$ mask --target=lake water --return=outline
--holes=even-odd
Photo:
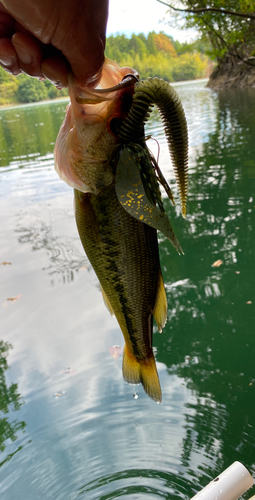
[[[122,377],[122,355],[114,359],[111,346],[123,346],[123,337],[116,321],[105,309],[97,279],[82,249],[74,219],[72,189],[59,180],[53,168],[53,146],[65,112],[66,101],[26,106],[0,111],[0,389],[0,500],[45,500],[189,499],[235,460],[240,460],[255,476],[255,262],[254,258],[255,156],[255,89],[214,92],[205,88],[204,82],[175,86],[183,102],[189,127],[190,161],[189,193],[186,220],[182,219],[178,200],[174,208],[166,199],[165,205],[177,236],[186,254],[180,257],[165,238],[159,233],[161,263],[168,299],[168,322],[161,335],[155,330],[153,340],[164,401],[159,405],[148,398],[141,387],[126,384]],[[177,194],[162,126],[154,112],[147,129],[160,143],[160,167]],[[151,140],[151,148],[157,155],[157,144]],[[217,260],[223,261],[219,267],[211,266]],[[254,490],[243,496],[249,498]]]

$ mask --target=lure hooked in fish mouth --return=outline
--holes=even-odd
[[[101,83],[97,88],[80,88],[71,81],[69,86],[71,103],[67,109],[66,119],[61,127],[55,148],[55,166],[61,178],[74,188],[76,222],[84,249],[99,279],[105,302],[111,313],[116,316],[125,340],[123,355],[123,376],[126,381],[133,384],[142,383],[147,394],[157,402],[161,402],[162,396],[152,346],[153,316],[160,332],[164,326],[167,318],[167,301],[160,267],[157,234],[158,229],[168,238],[179,254],[183,253],[164,208],[160,188],[160,184],[174,204],[172,192],[156,161],[147,148],[144,127],[154,105],[158,108],[162,120],[181,200],[182,214],[186,214],[188,164],[188,139],[186,118],[178,95],[168,83],[158,77],[140,81],[138,73],[130,68],[120,68],[109,59],[104,65]]]
[[[179,97],[173,87],[162,79],[156,78],[149,78],[148,80],[142,81],[138,81],[134,86],[133,102],[130,110],[119,131],[119,136],[124,144],[135,142],[137,134],[136,129],[146,122],[151,112],[154,103],[159,110],[168,144],[169,150],[177,180],[182,207],[182,213],[185,218],[186,212],[187,191],[188,183],[188,137],[186,117]]]
[[[141,82],[137,73],[127,73],[119,84],[105,89],[95,89],[92,96],[76,97],[76,102],[83,104],[104,102],[114,92],[133,87],[132,103],[125,119],[111,118],[110,125],[112,132],[118,136],[122,149],[116,172],[116,191],[119,202],[132,216],[162,231],[175,247],[178,253],[184,253],[174,234],[167,216],[164,211],[158,187],[158,182],[163,186],[169,198],[174,204],[174,199],[168,184],[154,159],[149,155],[145,153],[144,146],[145,142],[144,131],[144,125],[151,113],[153,105],[157,106],[162,120],[181,200],[182,216],[186,217],[186,208],[188,181],[188,137],[186,117],[179,97],[173,87],[161,78],[150,78]],[[141,163],[139,159],[139,154],[147,157],[147,174],[154,181],[152,190],[157,191],[157,198],[151,201],[148,192],[150,188],[149,177],[146,178],[146,169],[142,170]],[[159,208],[155,205],[158,200]]]
[[[149,117],[154,103],[158,108],[162,119],[181,199],[182,215],[186,217],[186,209],[188,178],[188,136],[186,119],[182,105],[177,93],[167,82],[158,78],[150,78],[145,81],[139,81],[138,75],[127,74],[117,86],[99,91],[101,95],[125,88],[134,85],[134,92],[132,98],[132,104],[124,121],[118,120],[118,128],[116,132],[120,140],[122,149],[117,166],[115,186],[118,199],[128,213],[139,220],[161,231],[168,238],[179,253],[184,253],[173,231],[168,218],[164,210],[158,186],[158,182],[163,186],[170,199],[174,203],[173,195],[168,184],[154,159],[145,148],[144,125]],[[153,198],[153,192],[157,194]]]

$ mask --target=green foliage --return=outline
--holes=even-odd
[[[42,100],[47,99],[48,96],[46,88],[43,84],[44,83],[34,78],[28,78],[23,73],[16,78],[20,81],[17,90],[16,95],[18,102],[27,103],[33,102],[37,102]]]
[[[17,103],[25,103],[36,102],[47,99],[53,99],[59,97],[68,95],[68,89],[59,90],[47,80],[43,82],[24,74],[19,75],[16,77],[8,73],[0,66],[0,106]]]
[[[115,61],[121,66],[129,66],[135,68],[139,73],[142,78],[146,78],[156,76],[163,78],[169,81],[175,81],[206,77],[209,60],[202,54],[205,54],[205,42],[201,40],[190,44],[186,43],[182,44],[171,37],[162,32],[157,34],[153,31],[146,36],[142,33],[137,35],[133,34],[130,39],[123,34],[112,35],[107,38],[106,51],[106,56]],[[47,80],[43,82],[24,74],[14,77],[0,67],[0,106],[16,103],[27,103],[50,99],[68,95],[68,89],[64,89],[60,91]]]
[[[175,41],[169,36],[162,32],[158,34],[151,32],[146,38],[144,34],[134,35],[129,39],[124,35],[108,36],[106,47],[106,56],[115,61],[121,66],[129,66],[135,68],[139,73],[142,78],[146,78],[156,76],[163,78],[169,81],[176,81],[206,77],[209,60],[206,56],[199,54],[198,47],[195,42],[191,44],[185,43],[185,44]],[[201,48],[204,44],[200,42]]]
[[[186,13],[174,11],[170,9],[170,25],[176,25],[180,20],[183,24],[183,29],[194,28],[201,34],[200,42],[206,47],[206,54],[220,63],[228,56],[240,61],[249,59],[255,47],[255,19],[219,12],[224,9],[233,13],[250,14],[255,14],[255,0],[211,0],[205,3],[204,0],[181,0],[180,8],[196,10],[208,8],[217,9],[213,11]]]
[[[205,75],[208,63],[207,58],[201,56],[197,53],[183,53],[178,59],[178,63],[173,66],[173,77],[174,81],[182,81],[195,79]]]
[[[15,94],[17,90],[18,86],[17,78],[16,78],[8,73],[1,67],[0,68],[0,105],[3,105],[10,102],[15,102]]]
[[[20,408],[23,403],[21,400],[21,396],[18,392],[18,385],[13,383],[7,388],[5,377],[5,372],[9,367],[7,361],[8,352],[13,347],[8,343],[0,340],[0,452],[4,451],[5,447],[5,441],[10,438],[13,442],[17,439],[16,432],[20,430],[24,430],[25,426],[26,425],[24,421],[20,422],[14,421],[10,422],[6,416],[10,410],[16,411]]]
[[[9,80],[5,81],[7,82],[0,83],[0,105],[3,105],[10,102],[15,102],[15,98],[17,89],[18,88],[18,84],[17,80],[14,78]]]

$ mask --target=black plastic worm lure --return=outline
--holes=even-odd
[[[152,110],[153,105],[157,106],[161,116],[181,199],[182,213],[185,218],[186,212],[187,191],[188,183],[188,137],[186,120],[183,108],[179,97],[175,90],[164,80],[157,78],[152,78],[135,83],[131,107],[126,117],[121,124],[118,131],[118,135],[121,145],[116,171],[115,186],[118,200],[128,213],[140,221],[161,231],[171,242],[178,253],[184,253],[173,231],[167,215],[164,210],[159,187],[160,182],[169,197],[174,204],[172,192],[157,163],[146,146],[144,132],[144,125]]]

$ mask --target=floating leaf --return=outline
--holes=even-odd
[[[4,307],[6,307],[10,304],[9,303],[15,302],[21,298],[22,294],[19,294],[19,295],[12,297],[7,298],[5,302],[2,303],[3,308]]]
[[[5,265],[3,266],[8,265],[13,265],[11,264],[13,263],[4,261],[0,263],[0,265]]]
[[[83,271],[88,269],[88,267],[86,264],[84,265],[78,269],[80,270],[78,271]]]
[[[62,370],[61,373],[68,375],[74,375],[76,373],[75,370],[74,371],[71,367],[67,367],[67,368]]]
[[[215,261],[212,265],[212,267],[220,267],[223,263],[223,261],[219,259],[220,260]]]
[[[23,294],[19,294],[19,295],[12,297],[7,298],[6,300],[9,301],[14,302],[20,299],[22,295]]]
[[[123,350],[123,348],[122,347],[118,345],[114,345],[114,346],[109,347],[109,351],[111,355],[115,360],[122,354]]]
[[[60,391],[54,394],[55,399],[56,398],[58,398],[62,396],[65,392],[66,391]]]

